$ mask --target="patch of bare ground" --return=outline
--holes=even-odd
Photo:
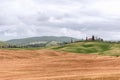
[[[59,52],[50,50],[12,50],[0,50],[0,80],[120,80],[120,58],[118,57],[102,56],[90,54],[91,55],[83,54],[76,54],[63,52]]]

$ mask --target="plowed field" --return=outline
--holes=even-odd
[[[102,56],[90,54],[79,54],[63,52],[59,52],[50,50],[15,50],[0,50],[0,80],[120,80],[120,57]]]

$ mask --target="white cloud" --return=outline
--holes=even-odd
[[[61,28],[60,31],[61,32],[63,36],[68,36],[75,37],[76,35],[76,38],[81,38],[86,37],[86,34],[80,31],[76,30],[74,30],[66,28]]]
[[[120,35],[119,30],[120,32],[120,22],[119,24],[120,16],[120,7],[119,5],[120,1],[118,0],[0,0],[0,35],[1,39],[6,40],[6,39],[17,38],[27,37],[36,36],[42,36],[46,35],[51,36],[51,35],[56,36],[70,36],[78,38],[81,38],[87,35],[91,35],[94,34],[102,37],[106,39],[116,39],[116,40],[120,39],[120,38],[118,35]],[[111,36],[113,37],[109,36],[109,34],[113,35]],[[106,33],[106,35],[103,34]],[[113,34],[110,33],[115,33]],[[108,36],[107,38],[105,37]],[[116,33],[117,30],[117,34]],[[4,38],[3,36],[4,34]]]

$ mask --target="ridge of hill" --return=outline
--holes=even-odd
[[[78,40],[78,39],[70,37],[64,37],[66,36],[61,37],[51,36],[43,36],[41,37],[34,37],[19,39],[14,39],[6,41],[7,43],[12,44],[16,44],[20,45],[18,44],[25,45],[38,44],[46,44],[50,42],[50,43],[54,41],[54,42],[59,43],[67,42],[71,42],[71,40],[75,41]]]

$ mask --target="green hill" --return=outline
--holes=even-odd
[[[39,44],[43,45],[43,44],[47,45],[51,44],[50,45],[54,45],[55,42],[55,45],[57,43],[70,42],[71,42],[72,39],[74,41],[79,40],[71,37],[63,37],[49,36],[43,36],[41,37],[33,37],[21,39],[14,39],[6,41],[6,42],[10,44],[21,45],[30,45]],[[54,42],[53,44],[53,40]],[[51,42],[52,42],[52,43],[51,43]]]
[[[104,55],[119,56],[120,54],[120,43],[116,43],[102,42],[76,42],[78,43],[73,43],[62,46],[53,47],[52,49],[57,50],[69,52],[79,53],[86,54],[95,54]]]

